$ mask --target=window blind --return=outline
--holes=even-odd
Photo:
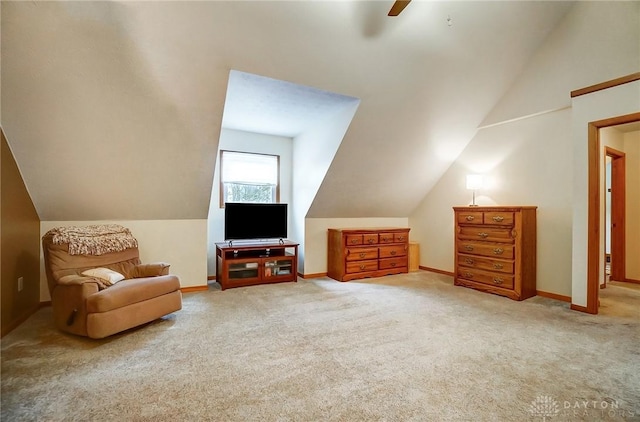
[[[278,181],[278,156],[223,151],[222,156],[222,179],[223,183],[235,183],[266,184],[277,185]]]

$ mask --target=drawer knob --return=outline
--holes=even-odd
[[[360,265],[360,270],[364,270],[366,268],[365,265]]]
[[[392,264],[391,262],[391,267],[395,267],[396,265],[396,264],[394,261]]]
[[[368,243],[371,244],[374,242],[374,239],[370,238],[369,240],[368,238]]]
[[[505,251],[501,248],[494,248],[493,251],[495,255],[500,255]]]
[[[404,236],[400,236],[398,237],[399,241],[404,241]]]
[[[465,272],[464,274],[466,278],[473,278],[473,274],[469,272]]]
[[[397,252],[394,250],[390,252],[390,255],[396,255]]]
[[[382,239],[385,243],[386,241],[387,243],[388,239],[387,237],[383,237]]]
[[[465,264],[466,263],[471,265],[472,264],[474,264],[474,260],[469,258],[466,258],[465,260]]]
[[[352,239],[351,242],[352,244],[356,244],[357,242],[357,240],[356,239]]]
[[[366,255],[366,254],[361,252],[360,255],[359,253],[360,258],[364,258]]]
[[[504,268],[503,264],[498,263],[494,263],[493,265],[494,269],[502,269]]]
[[[489,236],[488,233],[482,232],[477,235],[483,238],[485,238]]]
[[[464,249],[468,251],[473,251],[474,247],[473,249],[473,246],[469,245],[464,245]]]
[[[504,217],[502,216],[494,216],[492,217],[493,221],[498,222],[502,222],[504,219]]]
[[[502,278],[496,277],[494,278],[493,279],[494,283],[497,284],[502,284],[504,280]]]
[[[469,215],[464,218],[468,221],[472,221],[476,218],[474,216],[470,215]]]

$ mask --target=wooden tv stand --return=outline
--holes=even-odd
[[[222,290],[229,288],[263,284],[297,281],[297,249],[299,244],[287,240],[262,242],[258,241],[250,242],[237,241],[237,243],[221,242],[216,244],[216,280],[220,285]]]

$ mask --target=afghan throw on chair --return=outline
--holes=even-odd
[[[131,248],[135,248],[139,245],[128,228],[115,224],[109,224],[105,225],[98,225],[59,227],[50,230],[47,234],[53,234],[53,244],[60,244],[69,243],[69,255],[100,255],[113,252],[119,252]]]

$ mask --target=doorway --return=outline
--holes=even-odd
[[[608,127],[640,122],[640,113],[634,113],[626,115],[615,117],[598,121],[590,122],[588,126],[588,232],[587,259],[587,305],[585,311],[592,314],[598,314],[598,301],[600,286],[599,280],[601,275],[602,259],[600,244],[601,235],[600,231],[603,219],[601,221],[601,165],[603,158],[601,152],[600,129]]]

